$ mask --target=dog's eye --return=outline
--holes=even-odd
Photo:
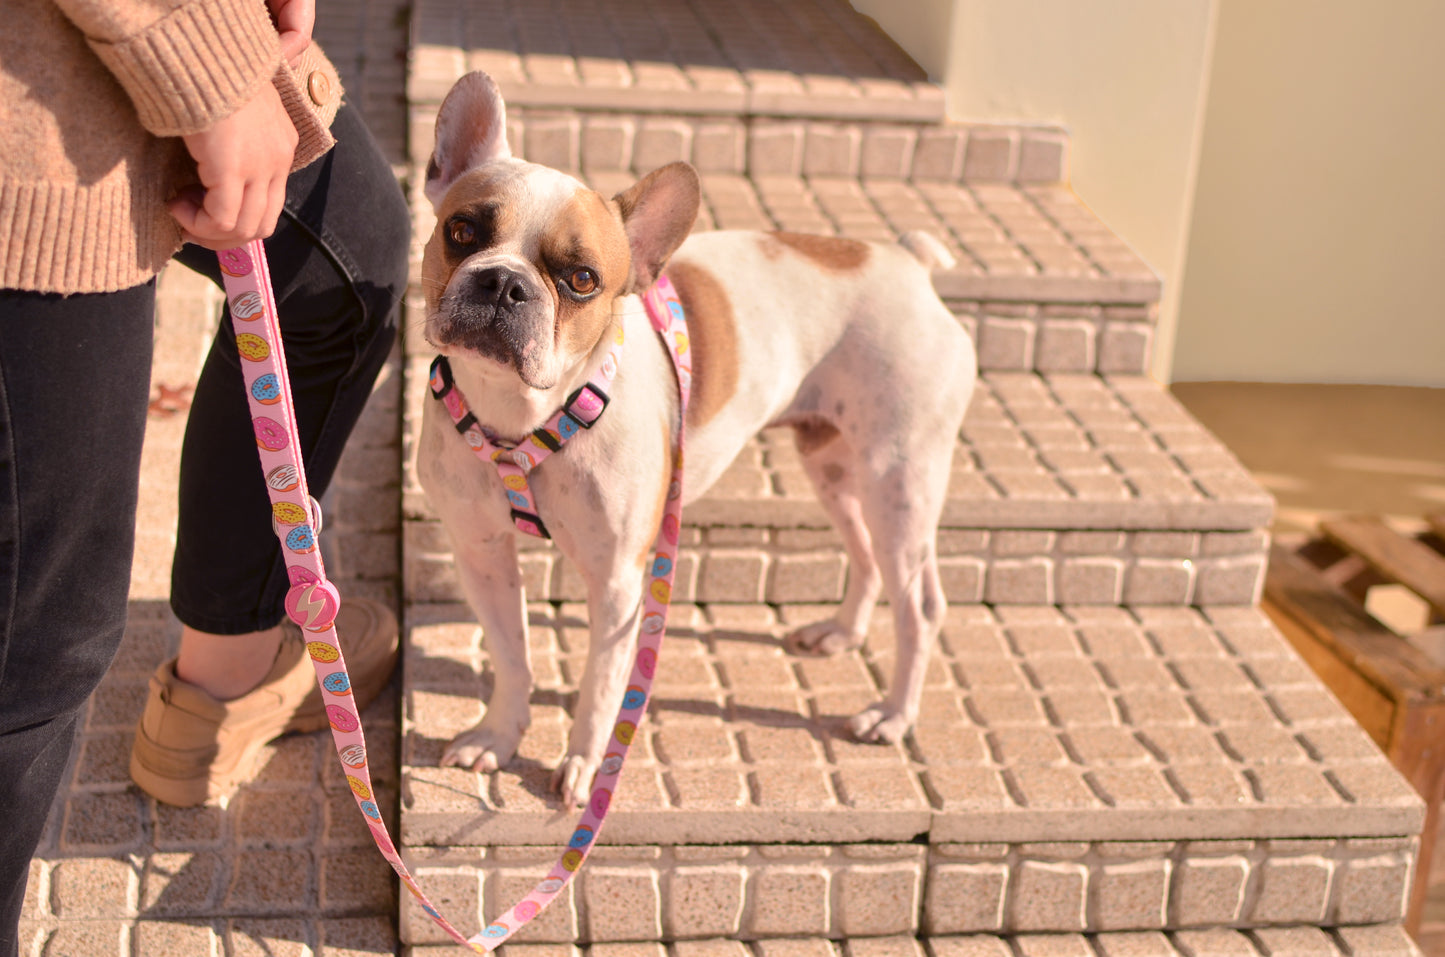
[[[599,279],[594,270],[585,267],[574,270],[567,278],[566,282],[573,291],[580,295],[586,296],[596,291],[599,285]]]
[[[457,246],[468,247],[475,245],[477,241],[477,229],[470,221],[460,217],[455,217],[449,221],[447,226],[449,239]]]

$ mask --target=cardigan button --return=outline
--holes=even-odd
[[[307,87],[309,96],[315,105],[324,106],[330,96],[331,84],[329,77],[321,70],[316,70],[311,73],[308,79]]]

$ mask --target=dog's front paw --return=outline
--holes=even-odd
[[[830,656],[861,647],[867,635],[852,632],[835,620],[829,619],[798,628],[784,637],[784,646],[792,654],[803,656]]]
[[[526,725],[513,722],[497,721],[490,722],[485,717],[477,726],[457,736],[445,749],[440,762],[443,767],[450,766],[473,769],[481,772],[495,771],[509,763],[517,750]]]
[[[585,805],[591,796],[593,781],[601,763],[578,754],[568,754],[553,774],[552,787],[559,795],[565,807],[579,807]]]
[[[872,706],[849,719],[847,723],[848,730],[857,741],[869,743],[894,744],[902,740],[914,723],[914,719],[901,711],[881,702]]]

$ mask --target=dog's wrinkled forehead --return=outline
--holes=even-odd
[[[620,226],[603,198],[570,175],[550,168],[514,159],[495,161],[467,172],[450,187],[441,206],[440,227],[461,218],[479,230],[483,250],[518,252],[531,259],[537,247],[561,243],[576,246],[610,246],[623,239]]]

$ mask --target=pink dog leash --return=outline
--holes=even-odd
[[[275,302],[263,243],[257,239],[246,246],[218,253],[262,466],[291,587],[285,599],[286,613],[304,630],[344,775],[378,848],[423,909],[455,942],[480,954],[493,951],[556,898],[588,856],[609,806],[626,756],[649,697],[673,583],[681,518],[682,429],[680,425],[672,480],[656,548],[635,661],[610,745],[590,798],[566,850],[544,880],[509,911],[469,940],[453,927],[426,897],[397,852],[375,800],[364,737],[334,622],[341,601],[337,590],[327,579],[316,539],[322,515],[307,489]],[[675,361],[684,413],[691,387],[691,358],[682,309],[665,278],[644,296],[645,306]]]

